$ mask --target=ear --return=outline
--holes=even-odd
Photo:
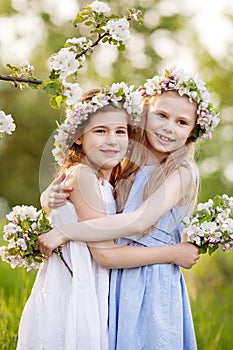
[[[82,143],[80,138],[79,138],[74,142],[78,145],[81,145]]]

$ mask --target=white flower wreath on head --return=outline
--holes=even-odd
[[[67,156],[68,149],[72,144],[79,125],[84,121],[88,119],[91,114],[96,112],[100,109],[109,104],[111,104],[117,108],[124,108],[130,116],[132,123],[137,123],[140,121],[140,117],[142,110],[142,100],[140,91],[134,89],[133,85],[129,86],[124,82],[119,83],[114,83],[109,87],[107,86],[94,95],[90,101],[79,102],[72,108],[68,108],[66,111],[66,120],[57,128],[57,134],[54,136],[55,140],[54,146],[56,147],[51,151],[59,165],[62,165]]]
[[[141,91],[143,96],[153,96],[157,94],[161,94],[167,91],[177,91],[180,96],[187,95],[190,101],[194,101],[198,104],[197,113],[197,120],[195,129],[192,136],[196,138],[202,137],[200,138],[211,139],[214,128],[218,125],[220,121],[219,117],[219,113],[216,108],[215,109],[210,101],[210,95],[205,86],[205,82],[199,79],[197,74],[193,77],[189,77],[184,71],[183,69],[173,68],[165,69],[163,75],[159,76],[155,76],[151,79],[148,79],[144,85],[144,87]]]

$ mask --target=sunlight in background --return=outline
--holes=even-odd
[[[29,60],[31,55],[33,51],[36,47],[38,43],[42,40],[45,34],[44,31],[44,27],[42,19],[34,13],[28,10],[25,14],[17,14],[10,17],[2,17],[0,21],[0,46],[1,58],[4,64],[9,63],[13,64],[17,64],[25,60]]]
[[[36,46],[46,35],[45,29],[42,21],[40,17],[40,13],[45,11],[49,14],[53,23],[58,25],[68,21],[72,21],[79,10],[79,3],[75,0],[43,0],[39,1],[19,0],[12,0],[12,5],[19,13],[10,17],[1,17],[0,26],[0,51],[2,60],[4,64],[10,61],[13,65],[24,60],[29,60],[32,53]],[[145,25],[152,26],[159,21],[159,16],[173,14],[179,12],[186,14],[190,19],[190,24],[198,33],[200,40],[213,56],[220,60],[226,53],[227,48],[233,36],[233,24],[224,16],[223,11],[229,13],[233,13],[233,5],[231,0],[197,0],[193,1],[173,0],[165,0],[158,4],[155,10],[148,10],[144,15]],[[170,64],[176,60],[175,64],[184,66],[185,69],[196,68],[190,48],[180,48],[178,43],[174,43],[171,37],[162,31],[158,31],[151,36],[151,44],[158,53],[164,57],[164,64]],[[146,67],[148,58],[143,53],[143,49],[136,55],[132,53],[135,48],[135,42],[141,43],[140,38],[132,37],[128,44],[128,55],[135,67],[140,69],[144,64]],[[115,54],[111,55],[112,46],[108,49],[103,49],[104,60],[106,63],[106,55],[110,54],[110,62]],[[133,6],[133,1],[127,1],[126,7]],[[141,4],[147,4],[151,0],[143,0]],[[102,53],[98,52],[98,61]],[[177,54],[174,58],[174,49]],[[139,45],[142,49],[143,43]],[[109,73],[109,69],[105,70]]]
[[[68,21],[72,22],[80,8],[78,0],[43,0],[39,1],[21,0],[12,0],[12,7],[18,12],[10,17],[0,17],[0,52],[2,63],[18,64],[26,59],[30,61],[33,51],[42,40],[46,38],[46,29],[40,15],[44,12],[48,13],[52,22],[58,26]],[[229,0],[197,0],[193,1],[173,0],[163,0],[153,8],[146,11],[143,16],[145,26],[152,28],[159,23],[161,17],[181,13],[185,15],[189,20],[190,27],[196,32],[201,42],[214,58],[218,60],[224,58],[232,59],[231,55],[227,55],[229,46],[233,39],[233,23],[225,14],[233,14],[233,2]],[[169,31],[162,29],[156,31],[146,38],[139,33],[132,34],[131,38],[127,43],[126,55],[136,69],[143,69],[151,64],[150,57],[144,53],[146,41],[163,59],[159,70],[165,66],[176,65],[195,74],[198,68],[193,51],[190,33],[186,31],[179,31],[175,36]],[[117,59],[119,54],[117,48],[108,44],[101,44],[93,54],[93,63],[98,74],[104,78],[112,73],[112,65]],[[219,170],[223,164],[214,157],[204,160],[200,165],[200,170],[203,176],[207,176]],[[224,175],[228,182],[233,182],[233,163],[226,160],[223,154],[222,160],[226,165]],[[232,139],[232,128],[228,125],[222,130],[224,139]],[[134,6],[135,0],[122,0],[126,8]],[[153,0],[141,0],[142,5],[153,5]],[[93,83],[89,78],[84,88],[90,88]],[[222,117],[226,118],[227,110],[222,111]],[[83,71],[89,69],[84,64]],[[216,96],[216,105],[218,105],[218,97]]]
[[[4,64],[8,63],[17,64],[22,61],[29,60],[33,51],[41,40],[46,36],[46,33],[43,21],[40,16],[40,13],[45,12],[49,14],[52,22],[57,25],[64,23],[62,22],[72,21],[79,10],[78,2],[74,0],[66,0],[62,1],[52,0],[43,0],[31,2],[27,0],[12,0],[12,7],[20,13],[15,14],[10,17],[0,17],[0,49],[1,59]]]
[[[232,0],[196,0],[193,2],[189,2],[188,6],[186,1],[186,7],[192,7],[196,13],[192,20],[192,24],[199,34],[199,38],[201,42],[217,60],[223,58],[226,53],[228,46],[232,41],[233,35],[233,23],[223,14],[233,14],[233,4]]]

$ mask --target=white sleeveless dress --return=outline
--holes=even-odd
[[[86,243],[68,242],[62,250],[65,259],[73,273],[73,278],[59,257],[55,254],[42,264],[39,270],[33,287],[22,314],[19,328],[17,350],[108,350],[108,334],[107,330],[108,308],[109,278],[109,270],[102,268],[95,263],[91,256]],[[77,222],[78,218],[74,207],[71,202],[67,201],[65,205],[52,211],[51,215],[53,226],[58,226],[65,223],[72,222]],[[116,210],[115,203],[112,192],[112,187],[106,180],[100,180],[100,188],[107,214],[114,214]]]

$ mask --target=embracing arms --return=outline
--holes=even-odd
[[[173,262],[186,268],[190,268],[199,256],[197,248],[188,243],[184,243],[163,247],[136,247],[124,246],[118,247],[111,242],[105,242],[112,238],[136,234],[142,232],[152,225],[182,198],[180,180],[180,175],[174,173],[173,176],[169,177],[163,187],[162,186],[154,193],[135,211],[131,213],[114,215],[106,217],[103,211],[103,207],[96,202],[95,205],[97,212],[93,212],[93,204],[91,211],[85,206],[88,201],[92,202],[93,198],[89,197],[91,193],[87,194],[81,191],[85,198],[80,199],[79,186],[74,186],[74,183],[69,183],[74,189],[71,194],[71,199],[73,203],[80,203],[75,209],[80,212],[80,205],[82,209],[81,219],[85,221],[86,217],[99,218],[73,224],[66,224],[41,236],[39,240],[39,246],[41,251],[47,255],[51,254],[51,251],[59,245],[70,240],[88,241],[92,255],[99,265],[110,268],[125,267],[133,267],[158,263],[169,263]],[[98,244],[93,241],[105,241]],[[88,180],[85,175],[82,180]],[[186,185],[182,181],[182,187]],[[160,203],[159,207],[154,203]],[[89,178],[89,188],[91,188]]]
[[[60,226],[58,230],[61,236],[64,236],[61,244],[69,240],[86,241],[90,242],[107,240],[119,237],[124,237],[144,232],[148,228],[155,224],[161,217],[173,207],[181,202],[185,198],[186,202],[191,200],[184,193],[189,192],[188,188],[190,185],[190,171],[183,166],[182,172],[174,171],[160,187],[143,202],[141,206],[134,211],[129,213],[125,213],[108,216],[102,215],[98,215],[98,219],[93,219],[83,222],[67,224]],[[75,188],[70,195],[72,196],[73,191],[78,191]]]

